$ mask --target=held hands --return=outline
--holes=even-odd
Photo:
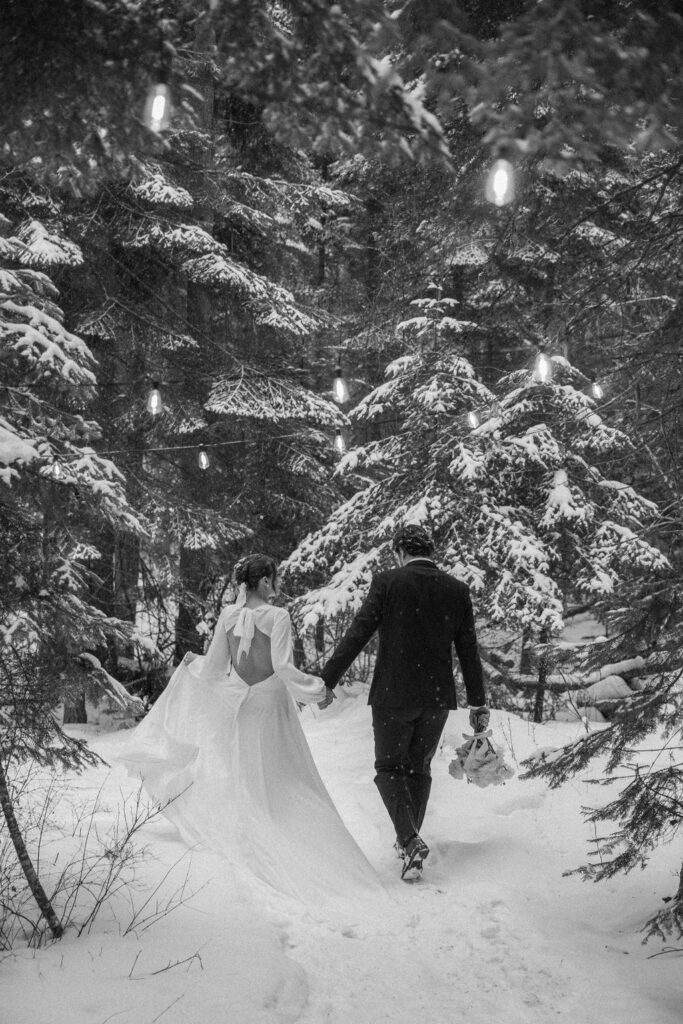
[[[332,702],[332,701],[337,699],[336,695],[332,689],[326,686],[324,695],[317,705],[321,711],[329,706]]]
[[[485,706],[475,708],[470,708],[469,715],[469,723],[475,734],[486,730],[489,724],[490,718],[490,710]]]

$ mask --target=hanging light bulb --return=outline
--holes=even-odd
[[[52,464],[51,470],[51,474],[54,479],[61,479],[63,475],[62,469],[59,463],[56,462]]]
[[[170,122],[170,90],[166,84],[159,82],[151,86],[148,92],[145,104],[143,119],[146,126],[152,131],[157,133],[167,128]]]
[[[470,410],[468,413],[468,422],[471,428],[474,429],[478,427],[480,423],[479,417],[476,411]]]
[[[207,452],[203,449],[199,451],[197,460],[199,465],[200,469],[204,470],[208,469],[210,464],[210,460]]]
[[[552,374],[552,365],[550,360],[542,351],[537,357],[535,364],[535,376],[538,381],[542,383],[547,383],[550,381]]]
[[[498,159],[492,165],[487,176],[485,194],[488,201],[499,207],[509,204],[514,199],[515,189],[515,174],[513,166],[508,160]]]
[[[599,383],[594,382],[591,389],[593,396],[598,400],[603,398],[604,394],[603,389]]]
[[[333,387],[333,391],[335,399],[338,403],[342,404],[347,401],[349,396],[348,387],[342,373],[341,364],[338,364],[335,373]]]
[[[153,382],[152,390],[150,392],[147,399],[146,408],[149,413],[154,416],[160,414],[163,408],[163,404],[158,382]]]
[[[346,450],[346,444],[341,430],[337,430],[334,441],[334,446],[336,450],[339,454],[343,454]]]

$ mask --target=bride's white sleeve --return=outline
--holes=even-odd
[[[193,679],[199,682],[221,681],[229,670],[231,662],[230,652],[225,624],[227,609],[224,609],[218,619],[212,640],[205,654],[181,663],[183,670]]]
[[[271,657],[274,671],[285,683],[295,700],[306,703],[317,703],[325,693],[325,685],[322,679],[314,675],[304,673],[295,667],[293,659],[293,651],[291,621],[289,614],[283,609],[277,609],[276,616],[271,635]]]

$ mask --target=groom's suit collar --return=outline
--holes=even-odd
[[[416,563],[425,564],[436,567],[434,560],[425,556],[419,556],[410,559],[404,563],[404,568]]]

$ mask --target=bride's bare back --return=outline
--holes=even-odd
[[[233,629],[226,630],[232,663],[236,672],[245,683],[250,686],[258,684],[273,675],[274,669],[271,654],[271,637],[256,627],[255,628],[249,651],[244,653],[238,658],[240,638],[236,636]]]

